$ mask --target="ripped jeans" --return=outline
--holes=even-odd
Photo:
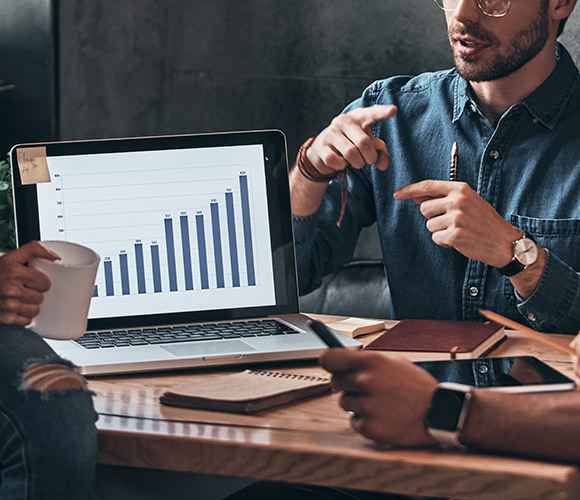
[[[92,395],[86,388],[84,380],[67,362],[63,362],[39,336],[25,328],[0,324],[0,500],[65,500],[70,499],[79,500],[92,499],[94,495],[94,483],[96,448],[96,433],[95,422],[97,417],[92,404]]]

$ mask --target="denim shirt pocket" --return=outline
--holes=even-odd
[[[521,229],[525,233],[530,236],[540,245],[576,271],[580,270],[580,219],[543,219],[511,214],[509,223]],[[518,302],[512,285],[508,277],[504,277],[504,292],[506,300],[514,306]]]

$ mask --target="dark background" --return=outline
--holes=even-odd
[[[4,0],[0,1],[0,80],[17,85],[14,91],[0,93],[1,145],[5,150],[17,142],[56,139],[75,139],[272,128],[279,128],[287,134],[291,159],[302,141],[319,131],[373,80],[398,73],[412,74],[451,65],[442,12],[429,0],[380,1],[266,0]]]
[[[271,128],[279,128],[287,134],[291,161],[302,141],[319,131],[373,80],[397,74],[411,74],[450,67],[451,59],[446,37],[444,15],[431,0],[212,0],[1,0],[0,5],[0,80],[17,85],[14,90],[0,93],[0,146],[4,151],[17,142],[41,140],[95,138]],[[562,38],[574,54],[580,54],[580,12],[576,12]]]

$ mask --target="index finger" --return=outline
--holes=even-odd
[[[347,371],[352,371],[358,369],[364,361],[361,357],[363,353],[356,351],[350,351],[342,349],[328,349],[320,356],[319,361],[320,366],[326,370],[332,373]]]
[[[7,253],[3,257],[7,262],[11,261],[18,264],[25,264],[33,258],[42,258],[53,261],[61,258],[56,254],[42,245],[39,241],[32,241],[18,248]]]
[[[364,130],[368,131],[371,125],[376,122],[385,119],[393,117],[397,112],[397,107],[392,105],[375,105],[367,107],[358,108],[350,112],[351,117],[357,121]]]
[[[449,181],[427,180],[405,186],[395,191],[394,194],[395,199],[400,200],[423,198],[425,199],[442,197],[448,194],[451,186],[458,185],[455,183],[451,184]]]

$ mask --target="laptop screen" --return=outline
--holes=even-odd
[[[298,311],[284,136],[278,131],[65,142],[16,146],[12,152],[18,243],[22,244],[33,239],[71,241],[93,248],[101,257],[89,313],[89,329],[164,322],[219,320]],[[27,183],[27,167],[49,170],[45,178]]]

